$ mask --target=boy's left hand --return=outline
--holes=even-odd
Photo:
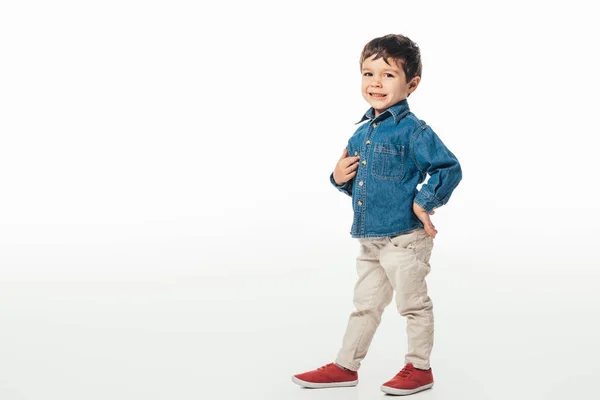
[[[417,203],[413,203],[413,211],[420,221],[424,224],[424,228],[429,235],[433,238],[437,235],[437,231],[431,221],[429,215],[434,215],[435,211],[433,210],[429,213],[419,205]]]

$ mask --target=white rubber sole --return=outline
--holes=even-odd
[[[433,387],[434,383],[432,383],[417,388],[408,390],[406,389],[397,389],[386,386],[381,385],[381,390],[385,393],[395,395],[408,395],[416,393],[425,390],[429,389]]]
[[[323,388],[346,387],[350,387],[358,385],[358,380],[352,381],[341,382],[327,383],[316,383],[304,381],[293,376],[292,377],[292,381],[297,384],[304,387],[311,388]]]

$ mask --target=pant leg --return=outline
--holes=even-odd
[[[430,273],[430,266],[429,262],[433,245],[433,240],[423,228],[390,238],[386,246],[381,249],[380,262],[386,272],[391,284],[396,292],[396,303],[398,311],[401,315],[407,318],[407,327],[408,349],[405,359],[405,363],[411,363],[417,368],[426,369],[430,368],[430,355],[433,347],[434,331],[433,303],[428,295],[425,277]]]
[[[350,314],[341,349],[338,354],[336,361],[339,365],[355,371],[359,369],[362,361],[366,355],[376,330],[380,324],[382,314],[386,306],[390,304],[393,298],[393,290],[385,271],[379,262],[380,249],[386,245],[387,238],[378,238],[376,239],[359,239],[360,250],[356,265],[358,277],[354,290],[354,302],[355,310]]]

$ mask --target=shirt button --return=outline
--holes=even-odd
[[[366,143],[366,145],[370,145],[371,141],[369,140],[367,140]]]
[[[362,165],[366,165],[366,160],[363,160],[362,163]]]
[[[374,123],[372,124],[373,128],[376,128],[378,124],[376,123]]]
[[[356,150],[354,153],[355,156],[359,154],[358,153]]]
[[[358,205],[361,206],[363,204],[362,201],[358,201]]]
[[[363,186],[364,184],[363,180],[362,182],[361,180],[359,183],[359,186]]]

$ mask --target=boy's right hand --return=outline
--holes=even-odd
[[[348,153],[347,149],[344,149],[343,153],[337,164],[333,173],[334,180],[339,187],[344,183],[352,179],[356,174],[356,170],[359,165],[358,161],[361,156],[354,156],[348,157]]]

